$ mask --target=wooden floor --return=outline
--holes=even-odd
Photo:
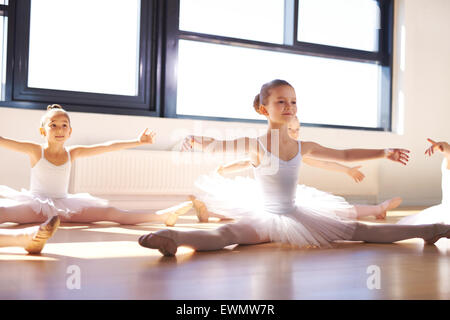
[[[338,243],[334,249],[298,249],[274,243],[261,245],[228,247],[222,251],[194,253],[190,248],[180,248],[175,258],[165,258],[157,251],[140,247],[137,242],[138,236],[160,229],[163,225],[120,226],[115,224],[100,223],[91,225],[63,224],[55,235],[48,243],[40,256],[27,255],[22,248],[0,248],[0,299],[165,299],[169,300],[254,299],[296,300],[301,299],[450,299],[450,240],[442,239],[432,246],[424,246],[423,240],[417,239],[388,244]],[[218,223],[199,224],[191,212],[179,220],[178,229],[218,227]],[[399,217],[418,212],[414,210],[393,211],[386,222],[394,223]],[[379,289],[367,285],[379,274]],[[18,228],[14,225],[4,224],[0,227]],[[74,288],[79,278],[80,289]],[[366,219],[369,223],[375,220]]]

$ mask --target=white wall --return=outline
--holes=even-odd
[[[359,147],[370,148],[401,147],[411,150],[411,160],[407,167],[384,160],[365,162],[363,169],[367,177],[363,183],[357,185],[348,178],[334,173],[326,173],[305,166],[301,172],[304,183],[324,190],[357,198],[365,197],[371,201],[382,200],[392,196],[400,196],[404,198],[404,205],[416,206],[417,205],[428,206],[439,202],[441,197],[440,182],[440,167],[441,157],[425,158],[424,151],[428,146],[426,137],[450,141],[450,58],[450,0],[402,0],[396,2],[396,11],[393,101],[395,132],[390,133],[316,128],[302,128],[302,139],[315,141],[334,148],[348,148]],[[248,129],[262,130],[265,125],[209,121],[203,121],[95,114],[71,113],[73,132],[70,144],[88,144],[110,140],[135,138],[143,128],[148,127],[157,132],[157,143],[146,148],[158,150],[169,150],[183,133],[198,133],[202,129],[204,134],[215,132],[244,132]],[[22,140],[42,141],[38,133],[38,124],[43,111],[0,108],[0,135]],[[0,149],[0,183],[17,189],[29,187],[29,165],[26,156]],[[404,51],[401,50],[401,25],[405,31]],[[403,112],[399,98],[403,93],[404,99]],[[404,69],[400,69],[402,54],[404,54]]]

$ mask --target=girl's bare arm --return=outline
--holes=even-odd
[[[351,149],[339,150],[325,147],[313,142],[302,142],[302,156],[307,156],[311,158],[344,162],[361,161],[386,158],[392,161],[399,162],[405,165],[409,161],[408,150],[402,149]]]
[[[109,152],[122,150],[139,146],[146,144],[152,144],[154,141],[155,133],[146,129],[140,134],[140,135],[137,139],[131,140],[122,140],[105,142],[105,143],[87,146],[74,146],[70,148],[72,160],[75,160],[76,158],[93,156]]]

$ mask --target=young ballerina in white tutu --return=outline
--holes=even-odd
[[[429,156],[432,156],[436,150],[441,152],[444,156],[444,158],[441,166],[442,176],[442,199],[441,204],[428,208],[416,214],[409,216],[407,216],[398,221],[398,224],[407,224],[411,225],[441,223],[450,224],[450,145],[446,142],[436,142],[430,139],[426,139],[433,145],[424,152]]]
[[[235,207],[247,208],[252,203],[260,202],[259,195],[253,191],[256,189],[256,180],[245,177],[237,177],[233,179],[228,179],[223,177],[224,175],[245,170],[252,168],[252,162],[249,160],[241,160],[218,167],[213,175],[205,175],[201,176],[196,180],[195,185],[200,191],[190,197],[200,222],[208,222],[210,217],[215,217],[223,220],[228,219],[235,219],[246,213],[239,210],[231,210],[227,205],[231,200]],[[371,215],[376,211],[363,210],[357,211],[341,197],[336,196],[305,185],[298,185],[296,191],[296,202],[301,203],[305,207],[321,208],[323,210],[332,210],[337,214],[345,217],[354,219],[363,217],[368,214]],[[324,161],[306,157],[302,157],[302,162],[312,166],[332,171],[344,173],[350,177],[356,182],[362,181],[365,177],[363,173],[358,170],[362,166],[350,167],[331,161]],[[295,140],[299,139],[300,122],[296,116],[288,123],[288,133],[291,138]],[[385,219],[385,212],[382,211],[376,214],[376,219]]]
[[[48,219],[45,222],[38,226],[19,229],[0,229],[0,247],[21,247],[31,254],[40,254],[47,241],[56,231],[59,226],[60,222],[59,216],[53,216]]]
[[[233,198],[229,202],[229,209],[239,211],[253,210],[236,222],[224,225],[214,230],[179,231],[166,229],[140,237],[139,242],[141,246],[158,249],[162,254],[170,256],[176,253],[178,246],[189,246],[196,250],[217,250],[233,244],[254,244],[272,241],[289,243],[301,247],[329,247],[333,241],[343,240],[388,243],[411,238],[422,238],[428,243],[433,243],[442,237],[450,237],[450,225],[439,224],[423,225],[405,225],[389,224],[371,225],[343,218],[333,210],[325,210],[302,206],[295,199],[299,167],[303,156],[327,160],[344,162],[386,158],[406,165],[409,151],[401,149],[370,150],[362,149],[337,150],[324,147],[314,142],[302,142],[291,139],[288,134],[287,126],[297,111],[295,91],[290,84],[282,80],[275,80],[264,85],[259,94],[258,111],[267,117],[268,123],[267,134],[256,139],[244,138],[228,141],[220,141],[212,138],[196,137],[187,137],[184,144],[187,149],[192,148],[193,141],[212,152],[220,152],[245,153],[249,155],[253,165],[258,188],[254,192],[259,193],[260,207],[232,208]],[[352,210],[370,210],[374,216],[399,204],[395,199],[376,206],[354,206]],[[226,149],[232,144],[235,148]]]
[[[0,222],[31,223],[42,222],[50,217],[59,215],[62,222],[69,222],[88,223],[100,221],[110,221],[122,224],[136,224],[150,222],[164,222],[168,225],[173,225],[178,215],[187,212],[193,205],[189,202],[183,203],[175,207],[157,212],[134,212],[115,208],[108,205],[108,201],[94,197],[86,193],[69,194],[68,190],[71,166],[76,159],[153,143],[155,134],[147,129],[142,132],[137,140],[125,141],[113,141],[91,146],[77,146],[65,147],[64,145],[71,135],[72,129],[68,113],[58,105],[51,105],[42,118],[40,130],[46,141],[44,145],[31,142],[18,141],[0,137],[0,147],[27,154],[30,158],[31,168],[30,190],[24,190],[20,192],[6,186],[0,185],[0,209]]]

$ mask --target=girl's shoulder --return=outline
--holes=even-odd
[[[70,157],[71,161],[74,161],[78,156],[79,149],[83,147],[84,146],[77,145],[74,145],[66,147],[66,149]]]
[[[318,143],[310,141],[300,141],[300,143],[301,151],[302,155],[308,154],[315,148],[320,146]]]
[[[302,149],[307,149],[313,147],[315,145],[317,145],[317,143],[309,141],[300,141],[300,146],[301,144]]]
[[[30,147],[30,154],[29,154],[31,166],[32,167],[40,160],[43,154],[44,148],[45,147],[41,145],[36,143],[33,143]]]

